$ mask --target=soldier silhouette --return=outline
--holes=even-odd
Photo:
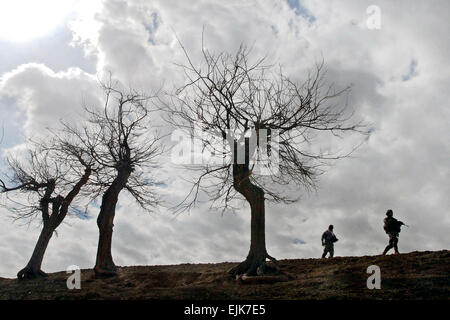
[[[326,258],[327,253],[329,253],[329,258],[332,258],[334,255],[334,243],[338,241],[336,237],[333,232],[334,226],[330,225],[328,229],[323,233],[321,238],[322,244],[324,247],[322,258]]]
[[[382,255],[386,255],[388,251],[392,248],[394,248],[395,252],[395,254],[399,254],[398,248],[399,234],[401,230],[401,226],[405,224],[401,221],[399,221],[393,217],[393,212],[390,208],[388,211],[387,209],[386,216],[387,216],[384,220],[384,229],[387,234],[388,234],[389,238],[389,243],[384,250],[382,254]]]

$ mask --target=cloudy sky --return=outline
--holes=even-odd
[[[448,1],[402,1],[212,0],[183,1],[179,0],[77,0],[1,0],[0,5],[0,121],[4,134],[0,149],[0,169],[4,171],[4,155],[8,150],[20,148],[28,137],[39,135],[61,119],[78,119],[83,104],[97,104],[100,100],[97,80],[109,72],[126,85],[152,92],[163,87],[183,82],[182,74],[175,64],[185,60],[175,37],[180,39],[195,60],[199,58],[203,27],[207,47],[215,51],[233,51],[242,43],[253,45],[252,55],[263,56],[282,65],[288,76],[300,79],[315,62],[324,58],[328,71],[328,80],[340,86],[353,84],[349,102],[358,116],[370,125],[370,134],[352,158],[343,159],[331,166],[321,178],[316,192],[297,191],[302,200],[292,206],[270,205],[265,209],[268,253],[277,258],[308,258],[321,256],[320,235],[331,222],[340,241],[336,245],[336,255],[371,255],[380,253],[388,240],[381,226],[385,211],[392,207],[394,215],[411,226],[402,230],[399,246],[401,251],[449,249],[450,239],[449,160],[450,88]],[[208,204],[201,205],[188,213],[175,216],[165,209],[150,214],[138,209],[127,194],[122,193],[115,221],[113,255],[117,265],[141,265],[236,261],[244,260],[249,248],[249,208],[246,204],[237,212],[223,214],[210,210]],[[71,264],[90,269],[94,265],[98,234],[95,220],[97,213],[94,209],[86,220],[70,215],[51,241],[44,259],[43,270],[49,272],[62,270]],[[28,262],[40,229],[38,220],[28,225],[12,221],[6,209],[0,209],[0,277],[12,277]],[[163,194],[181,198],[186,192],[186,185],[181,178],[183,171],[173,169],[169,160],[165,162],[159,173],[166,183]],[[379,11],[367,10],[370,5],[376,5]],[[379,13],[380,24],[373,23]]]

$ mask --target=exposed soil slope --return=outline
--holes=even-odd
[[[281,260],[280,265],[282,270],[291,276],[292,280],[270,284],[246,284],[229,278],[225,272],[237,264],[235,263],[203,264],[188,264],[164,266],[144,266],[120,267],[117,277],[105,279],[95,279],[91,269],[81,271],[81,290],[67,290],[66,281],[69,275],[64,272],[50,274],[48,278],[35,280],[0,279],[0,299],[216,299],[370,299],[450,299],[450,250],[434,252],[414,252],[406,254],[382,256],[338,257],[331,259],[305,259]],[[381,270],[381,290],[368,290],[365,284],[369,275],[366,271],[369,265],[378,265]]]

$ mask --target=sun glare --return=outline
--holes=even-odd
[[[64,19],[72,10],[75,0],[0,0],[0,39],[16,42],[28,41],[39,37],[43,37],[63,23]]]

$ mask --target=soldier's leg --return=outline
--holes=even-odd
[[[399,254],[398,247],[398,237],[394,237],[393,240],[393,246],[396,254]]]
[[[325,257],[328,251],[327,250],[327,246],[324,246],[324,250],[322,256],[322,258],[326,258]]]
[[[332,244],[329,249],[330,254],[329,257],[329,258],[333,258],[334,254],[334,247]]]
[[[387,247],[386,245],[385,251],[384,249],[383,255],[387,254],[387,253],[390,249],[394,247],[393,242],[393,237],[389,236],[389,243]]]

